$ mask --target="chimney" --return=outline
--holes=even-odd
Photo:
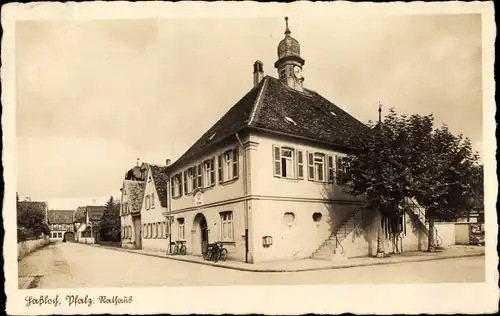
[[[169,166],[171,163],[171,159],[166,159],[166,166]]]
[[[254,87],[258,85],[263,78],[264,76],[263,68],[263,64],[261,61],[257,60],[254,64],[253,79]]]

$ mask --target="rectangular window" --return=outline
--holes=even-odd
[[[156,224],[159,226],[159,231],[158,238],[163,238],[164,236],[164,226],[162,222]]]
[[[216,159],[212,158],[207,160],[204,163],[204,177],[203,177],[205,181],[204,186],[206,188],[215,185],[215,167],[214,169],[215,160]]]
[[[58,232],[58,238],[62,238],[62,232]]]
[[[335,180],[335,173],[334,164],[334,160],[333,156],[329,155],[327,156],[328,166],[328,182],[332,182],[332,184]]]
[[[143,238],[147,238],[147,228],[146,224],[143,224],[142,230],[143,228],[142,234]]]
[[[153,192],[151,195],[151,208],[154,208],[155,206],[155,195]]]
[[[181,173],[174,175],[174,195],[175,197],[179,197],[182,196],[182,173]]]
[[[281,148],[281,176],[287,178],[295,178],[294,173],[294,150],[290,148]]]
[[[233,227],[233,214],[230,210],[229,212],[224,212],[220,214],[221,218],[221,240],[228,241],[232,241],[234,240]]]
[[[223,181],[228,181],[233,180],[238,178],[239,171],[238,156],[238,149],[235,149],[225,152],[222,159],[223,160],[222,165],[222,175]]]
[[[184,218],[179,218],[178,220],[177,218],[178,226],[178,239],[180,240],[184,240],[185,238],[185,225]]]
[[[324,181],[325,179],[325,158],[324,154],[319,153],[315,153],[314,156],[314,162],[315,180],[318,181]]]
[[[157,223],[153,223],[152,225],[153,229],[153,238],[157,238],[158,236],[158,228]]]
[[[204,187],[203,186],[203,174],[202,169],[203,167],[201,163],[197,165],[196,166],[196,189]]]

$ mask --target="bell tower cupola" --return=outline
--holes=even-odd
[[[301,92],[303,91],[303,84],[304,78],[302,74],[302,68],[305,62],[300,55],[300,45],[297,40],[290,36],[291,32],[288,25],[288,17],[285,17],[286,28],[285,33],[285,37],[278,45],[277,54],[278,52],[278,59],[275,63],[275,67],[278,71],[278,75],[281,82],[294,89]]]

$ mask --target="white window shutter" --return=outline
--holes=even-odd
[[[297,150],[297,155],[296,153],[297,161],[297,178],[300,179],[304,179],[304,174],[303,151],[301,150]]]
[[[281,175],[281,148],[278,146],[273,145],[273,151],[274,169],[274,176],[276,176],[280,177]]]
[[[218,183],[222,183],[223,181],[223,156],[221,155],[219,155],[217,159],[218,161],[217,167],[218,169]]]
[[[327,155],[327,171],[328,169],[327,180],[329,182],[334,182],[334,160],[333,156],[329,155]]]
[[[314,154],[310,152],[307,152],[308,166],[308,178],[309,180],[313,180],[315,179],[314,174]]]
[[[238,148],[235,148],[233,151],[233,179],[237,179],[239,175],[239,167],[238,163],[239,159],[238,154]]]

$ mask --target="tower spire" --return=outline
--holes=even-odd
[[[381,122],[381,115],[382,109],[382,105],[379,101],[379,106],[378,111],[379,115],[378,118],[380,124]]]
[[[285,20],[286,26],[285,35],[287,35],[287,36],[291,34],[291,32],[288,25],[288,19],[290,18],[286,17],[285,16]]]

